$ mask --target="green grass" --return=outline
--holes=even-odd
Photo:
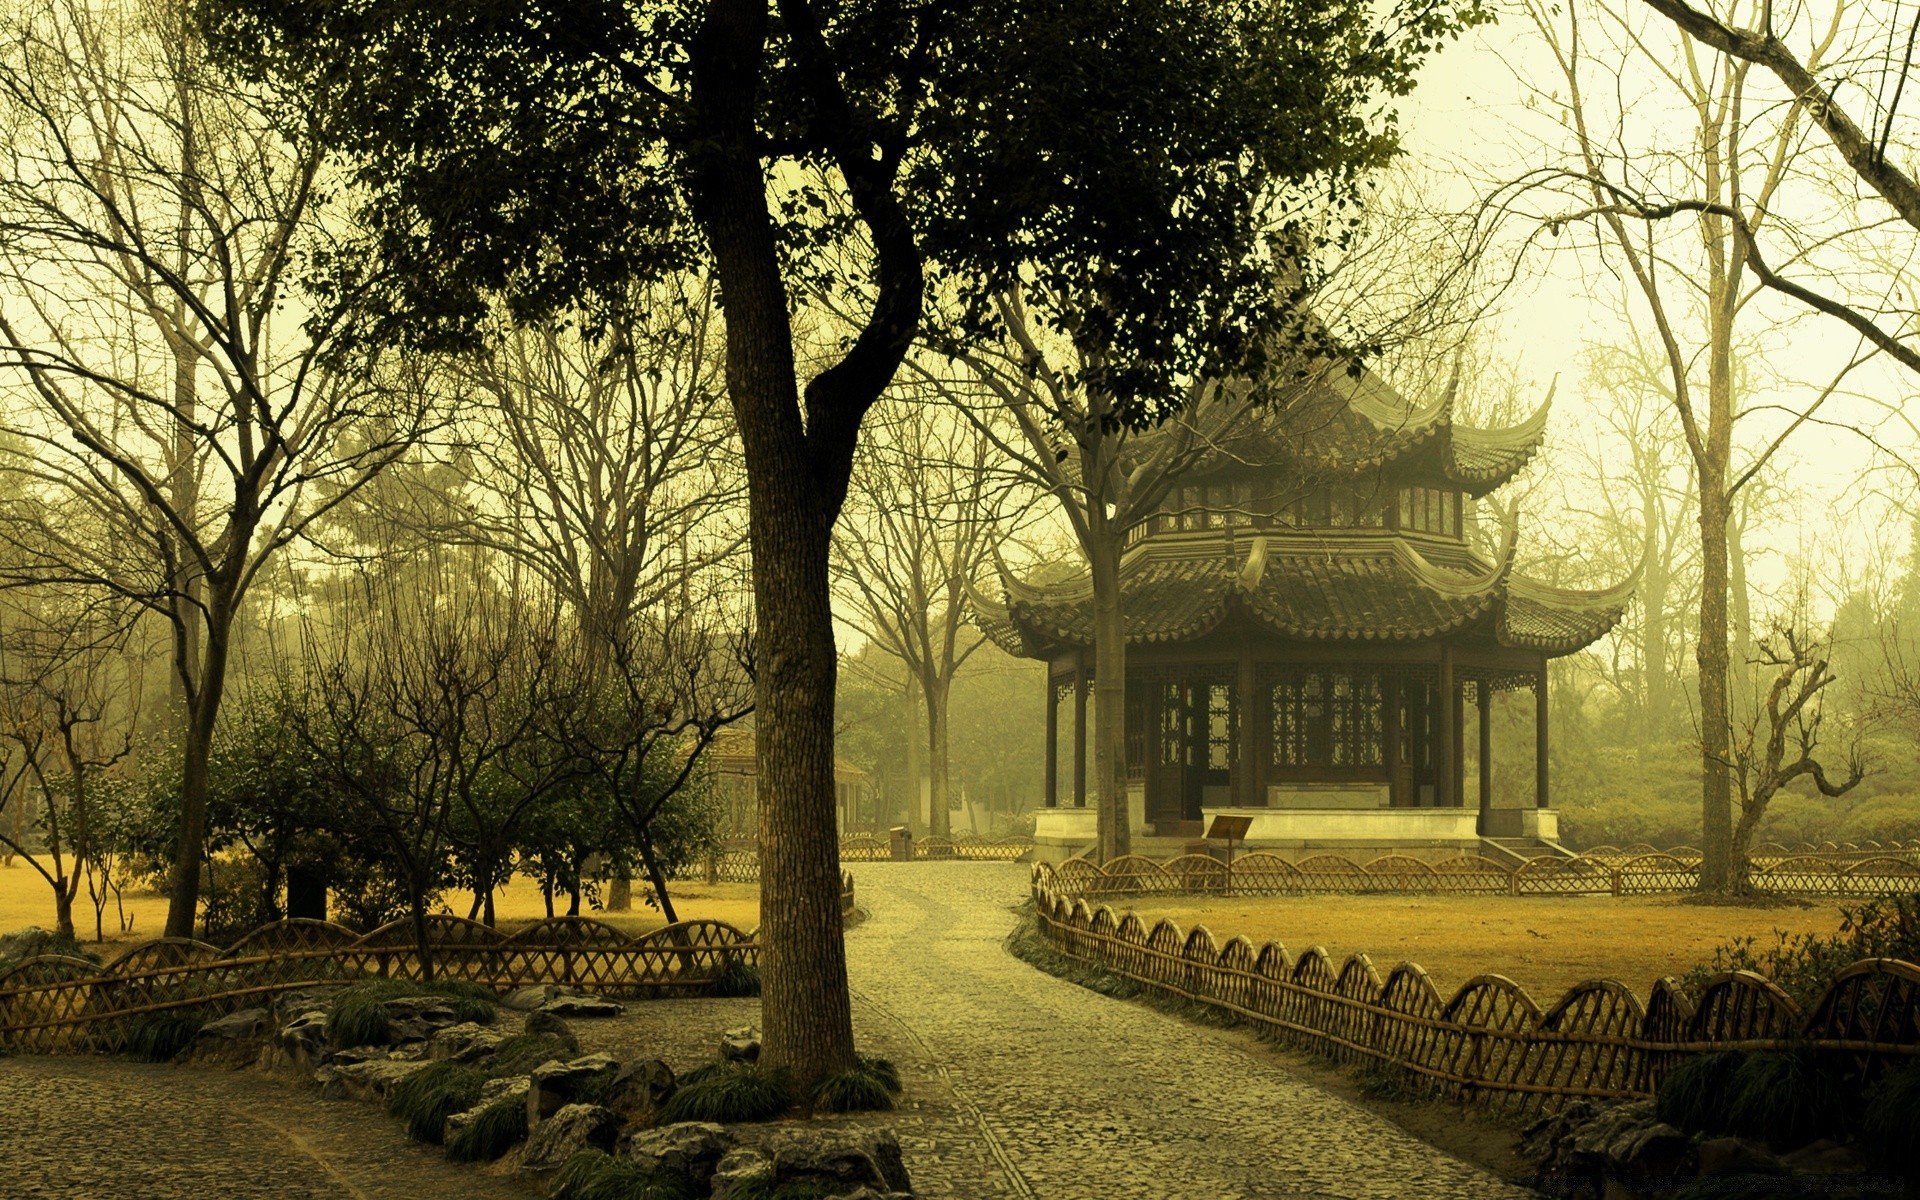
[[[808,1178],[793,1179],[776,1185],[770,1172],[764,1175],[749,1178],[734,1186],[728,1194],[730,1200],[823,1200],[844,1195],[841,1184],[832,1181]]]
[[[1920,1143],[1920,1062],[1910,1062],[1885,1073],[1866,1093],[1858,1131],[1861,1147],[1882,1167],[1912,1174],[1920,1168],[1913,1150]]]
[[[437,1062],[421,1068],[396,1085],[387,1100],[387,1111],[405,1122],[411,1136],[417,1140],[434,1144],[442,1143],[447,1116],[470,1109],[478,1102],[485,1077],[480,1071],[468,1065],[449,1062]]]
[[[451,1000],[457,1020],[490,1024],[496,1012],[495,997],[488,990],[466,981],[451,980],[426,983],[392,980],[369,980],[344,989],[336,999],[328,1017],[326,1029],[329,1043],[336,1048],[384,1044],[391,1031],[385,1007],[386,1001],[409,996],[436,996]]]
[[[450,1159],[464,1162],[493,1161],[505,1154],[528,1135],[527,1106],[524,1098],[518,1095],[509,1095],[493,1102],[447,1144],[447,1154]]]
[[[760,996],[762,991],[762,982],[758,968],[728,954],[720,969],[707,984],[706,994],[713,997],[730,998]]]
[[[847,1070],[825,1076],[815,1084],[811,1094],[812,1105],[819,1110],[833,1112],[884,1111],[895,1108],[893,1097],[902,1090],[898,1071],[889,1060],[859,1055],[856,1066]]]
[[[764,1121],[780,1116],[794,1108],[799,1098],[789,1073],[783,1068],[762,1068],[756,1064],[724,1063],[694,1070],[683,1077],[660,1113],[658,1124],[665,1125],[685,1121],[706,1121],[726,1123]]]
[[[691,1184],[682,1176],[669,1172],[650,1172],[632,1163],[596,1150],[587,1150],[570,1157],[556,1175],[549,1195],[552,1200],[696,1200]]]
[[[1842,1127],[1848,1104],[1844,1089],[1811,1049],[1794,1049],[1751,1054],[1732,1075],[1727,1127],[1740,1135],[1761,1139],[1781,1150],[1795,1149]]]
[[[529,1074],[536,1067],[550,1060],[566,1061],[574,1057],[574,1052],[559,1036],[547,1034],[518,1034],[507,1038],[497,1045],[482,1067],[489,1078],[500,1078],[512,1075]]]
[[[203,1011],[196,1008],[151,1013],[132,1018],[125,1024],[122,1044],[123,1052],[142,1061],[155,1062],[170,1061],[191,1045],[199,1029],[208,1019]]]
[[[1726,1130],[1733,1078],[1747,1058],[1744,1052],[1730,1050],[1687,1056],[1662,1075],[1656,1094],[1656,1109],[1659,1119],[1689,1133],[1718,1133]]]

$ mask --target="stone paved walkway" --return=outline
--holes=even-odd
[[[1435,1150],[1371,1114],[1312,1086],[1242,1033],[1206,1029],[1054,979],[1009,956],[1001,947],[1025,893],[1027,869],[1019,864],[943,863],[856,866],[858,896],[872,916],[848,935],[857,1033],[862,1049],[894,1059],[907,1085],[901,1108],[894,1112],[828,1119],[885,1125],[898,1132],[918,1194],[931,1200],[1520,1200],[1528,1194]],[[153,1066],[109,1059],[0,1058],[0,1196],[128,1200],[526,1200],[531,1191],[441,1159],[437,1150],[408,1143],[399,1126],[370,1105],[321,1101],[313,1091],[281,1079],[208,1067]],[[632,1004],[624,1018],[573,1023],[584,1050],[664,1058],[679,1072],[713,1057],[720,1029],[758,1021],[758,1000],[697,999]]]
[[[1309,1085],[1244,1036],[1201,1028],[1136,1004],[1117,1002],[1038,972],[1000,949],[1025,891],[1027,868],[1018,864],[937,863],[855,866],[857,894],[872,918],[848,935],[858,1023],[863,1039],[884,1042],[909,1075],[909,1091],[943,1085],[967,1119],[985,1133],[996,1171],[965,1182],[909,1151],[908,1166],[931,1195],[1087,1200],[1124,1197],[1181,1200],[1516,1200],[1529,1194],[1423,1144],[1382,1119]]]
[[[409,1143],[398,1124],[370,1105],[321,1101],[314,1090],[253,1072],[202,1066],[153,1065],[104,1058],[19,1057],[0,1060],[0,1195],[83,1200],[271,1200],[530,1200],[536,1194],[508,1180],[483,1176],[470,1167],[445,1161],[438,1149]]]

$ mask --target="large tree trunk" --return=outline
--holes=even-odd
[[[211,747],[223,694],[230,640],[230,609],[224,587],[208,599],[204,655],[200,664],[199,685],[190,710],[183,755],[181,802],[174,857],[169,877],[169,906],[164,936],[186,938],[193,936],[205,842]]]
[[[903,694],[902,702],[907,711],[907,720],[903,723],[907,732],[906,741],[906,809],[903,823],[917,836],[927,831],[921,815],[923,802],[923,781],[925,777],[924,747],[916,727],[920,722],[921,703],[917,686],[910,679]]]
[[[837,668],[827,558],[834,511],[813,468],[798,393],[787,299],[766,200],[754,110],[768,24],[766,7],[742,1],[711,7],[695,47],[695,93],[702,125],[713,138],[698,153],[690,192],[713,254],[726,328],[726,377],[747,466],[757,638],[755,652],[756,747],[760,785],[761,941],[763,1063],[788,1068],[802,1087],[855,1064],[841,914],[838,848],[835,832],[833,719]]]
[[[1125,755],[1125,709],[1126,643],[1119,572],[1120,538],[1096,503],[1089,515],[1092,535],[1087,549],[1092,577],[1095,650],[1093,736],[1097,806],[1096,827],[1099,859],[1104,862],[1131,852]]]

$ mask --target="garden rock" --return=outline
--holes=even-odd
[[[1823,1138],[1780,1158],[1781,1163],[1793,1171],[1816,1175],[1827,1175],[1860,1172],[1867,1169],[1867,1165],[1853,1149]]]
[[[318,1012],[324,1017],[330,1012],[340,992],[347,985],[329,985],[280,993],[273,998],[271,1008],[276,1024],[283,1027],[309,1013]]]
[[[523,1103],[528,1086],[528,1079],[524,1075],[485,1080],[477,1101],[470,1109],[449,1115],[444,1126],[443,1142],[449,1143],[485,1110],[500,1101],[510,1099],[517,1103]]]
[[[521,1164],[522,1172],[543,1172],[557,1169],[573,1155],[588,1149],[613,1150],[619,1130],[619,1118],[611,1110],[591,1104],[569,1104],[557,1110],[530,1134]]]
[[[462,1022],[436,1031],[426,1042],[426,1055],[429,1060],[475,1063],[490,1057],[498,1045],[505,1040],[504,1036],[473,1022]]]
[[[501,1004],[508,1008],[525,1011],[534,1011],[557,999],[580,994],[577,990],[553,984],[538,984],[517,988],[502,998]]]
[[[850,1190],[861,1185],[885,1192],[911,1192],[911,1185],[896,1135],[890,1129],[832,1128],[780,1131],[766,1144],[773,1163],[773,1182],[776,1187],[793,1181],[824,1182]]]
[[[697,1194],[706,1194],[710,1187],[716,1187],[716,1174],[723,1161],[734,1157],[733,1138],[725,1126],[704,1122],[682,1122],[657,1128],[634,1130],[620,1138],[621,1154],[646,1170],[673,1174],[687,1180]],[[770,1170],[772,1164],[762,1155],[754,1154],[762,1174]]]
[[[1536,1183],[1549,1194],[1572,1195],[1605,1188],[1609,1194],[1639,1194],[1659,1189],[1691,1174],[1693,1165],[1692,1141],[1677,1129],[1658,1120],[1650,1100],[1602,1106],[1581,1099],[1570,1104],[1556,1116],[1535,1124],[1524,1136],[1520,1153],[1537,1164]]]
[[[565,1017],[604,1018],[618,1017],[626,1011],[623,1004],[600,997],[584,995],[561,995],[542,1004],[534,1011]]]
[[[331,1073],[328,1085],[338,1084],[338,1094],[365,1100],[385,1100],[397,1085],[422,1067],[424,1063],[384,1059],[348,1063],[324,1068]]]
[[[266,1044],[271,1028],[267,1008],[248,1008],[205,1023],[196,1033],[188,1055],[195,1062],[214,1062],[242,1065],[256,1061]]]
[[[1698,1174],[1703,1177],[1760,1174],[1783,1174],[1783,1164],[1761,1144],[1736,1137],[1720,1137],[1703,1140],[1698,1147]]]
[[[52,952],[56,939],[53,932],[38,926],[28,926],[0,935],[0,964],[9,964]]]
[[[761,1039],[759,1029],[752,1027],[740,1027],[725,1031],[721,1037],[719,1051],[721,1059],[725,1061],[754,1062],[758,1060],[761,1050]]]
[[[676,1090],[676,1080],[672,1069],[661,1059],[649,1059],[620,1066],[607,1103],[628,1120],[649,1123]]]
[[[527,1100],[528,1126],[532,1129],[575,1100],[583,1087],[603,1075],[618,1070],[618,1061],[605,1054],[592,1054],[566,1062],[551,1060],[536,1067],[530,1075]]]
[[[437,996],[402,996],[386,1000],[383,1004],[388,1020],[388,1043],[395,1046],[410,1042],[424,1042],[440,1029],[459,1023],[459,1018],[451,1000]]]
[[[300,1014],[282,1022],[273,1037],[273,1046],[282,1060],[302,1070],[313,1070],[329,1060],[330,1052],[326,1031],[327,1012],[315,1009]]]
[[[772,1161],[767,1155],[755,1149],[737,1148],[726,1153],[716,1164],[710,1180],[709,1200],[733,1200],[740,1196],[762,1194],[767,1190],[766,1185],[772,1174]]]
[[[563,1039],[570,1053],[578,1055],[580,1049],[578,1041],[568,1024],[556,1014],[536,1010],[528,1013],[523,1026],[524,1032],[531,1035],[547,1035]]]

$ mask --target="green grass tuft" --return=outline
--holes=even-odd
[[[1731,1050],[1687,1056],[1662,1075],[1656,1094],[1656,1111],[1659,1119],[1688,1133],[1720,1133],[1726,1129],[1732,1082],[1746,1058],[1745,1052]]]
[[[847,1070],[823,1076],[813,1087],[812,1098],[815,1109],[832,1112],[886,1111],[894,1108],[893,1095],[873,1073],[857,1066]]]
[[[557,1172],[549,1195],[552,1200],[697,1200],[690,1184],[683,1176],[670,1172],[650,1172],[633,1163],[596,1150],[587,1150],[574,1155]]]
[[[507,1038],[497,1045],[482,1068],[489,1078],[502,1078],[513,1075],[528,1074],[536,1067],[550,1060],[566,1061],[575,1056],[572,1050],[560,1037],[547,1034],[518,1034]]]
[[[790,1075],[784,1068],[762,1068],[756,1064],[713,1064],[714,1070],[698,1069],[683,1077],[660,1113],[658,1124],[665,1125],[685,1121],[710,1121],[724,1124],[768,1120],[783,1115],[796,1105],[798,1097]]]
[[[1865,1096],[1858,1132],[1861,1145],[1867,1154],[1883,1167],[1907,1173],[1920,1171],[1920,1161],[1916,1161],[1914,1149],[1920,1142],[1920,1062],[1911,1062],[1889,1071],[1870,1087]]]
[[[889,1093],[898,1094],[903,1090],[901,1078],[895,1065],[888,1059],[864,1055],[856,1055],[857,1059],[861,1067],[879,1081]]]
[[[1731,1132],[1765,1141],[1778,1149],[1791,1150],[1839,1129],[1847,1106],[1843,1089],[1810,1048],[1751,1054],[1732,1076],[1727,1116]]]
[[[492,1161],[501,1157],[528,1135],[527,1106],[523,1096],[509,1095],[493,1102],[447,1144],[447,1154],[450,1159],[463,1162]]]
[[[840,1189],[844,1186],[833,1181],[811,1178],[792,1179],[776,1185],[770,1172],[762,1175],[747,1178],[734,1186],[728,1194],[730,1200],[826,1200],[846,1194]]]
[[[425,983],[395,980],[369,980],[344,989],[337,997],[327,1019],[326,1029],[329,1043],[336,1048],[385,1044],[391,1029],[384,1006],[386,1001],[407,996],[435,996],[450,999],[457,1020],[486,1024],[493,1020],[496,1012],[495,997],[487,989],[467,981],[447,980]]]
[[[170,1061],[191,1045],[199,1029],[207,1020],[206,1014],[196,1008],[143,1014],[130,1020],[125,1028],[123,1046],[124,1052],[142,1061],[155,1062]]]
[[[472,1108],[478,1102],[485,1076],[469,1065],[438,1061],[418,1070],[394,1087],[387,1100],[388,1113],[405,1121],[411,1136],[417,1140],[434,1144],[442,1143],[447,1116]]]
[[[762,995],[762,982],[758,968],[728,954],[720,969],[707,984],[706,994],[713,997],[729,998],[756,997]]]

